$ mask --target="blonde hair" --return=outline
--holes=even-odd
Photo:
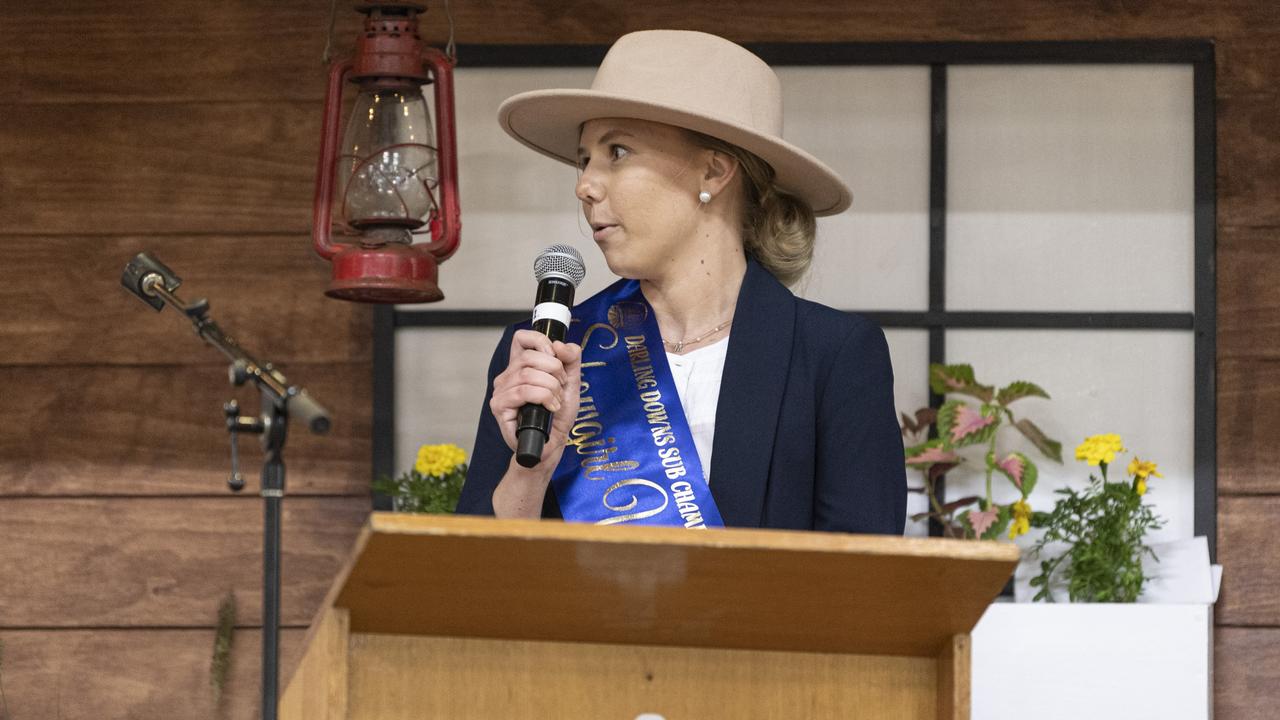
[[[811,264],[816,234],[816,220],[812,209],[804,200],[778,187],[774,182],[775,172],[769,164],[751,152],[713,137],[690,130],[696,145],[732,156],[738,160],[743,176],[742,185],[745,210],[742,221],[742,234],[745,251],[785,285],[792,286],[804,276]]]

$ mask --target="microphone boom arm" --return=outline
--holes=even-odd
[[[284,375],[270,363],[261,363],[243,349],[208,316],[209,302],[203,298],[189,304],[182,301],[174,292],[182,282],[167,267],[146,253],[141,253],[127,266],[121,284],[159,312],[166,303],[191,319],[196,334],[224,355],[231,361],[230,378],[233,384],[239,386],[251,379],[275,405],[301,421],[315,434],[325,434],[330,426],[330,414],[303,389],[289,384]]]

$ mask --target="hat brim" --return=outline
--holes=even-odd
[[[701,132],[747,150],[769,163],[776,173],[775,181],[779,187],[804,199],[818,216],[834,215],[845,211],[852,202],[852,191],[831,168],[799,147],[741,125],[722,121],[688,109],[636,100],[629,97],[588,90],[554,89],[522,93],[507,99],[499,108],[499,122],[507,133],[526,146],[553,159],[576,166],[581,125],[588,120],[615,117],[654,121]]]

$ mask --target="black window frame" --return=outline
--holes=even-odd
[[[745,45],[772,66],[926,66],[930,68],[930,166],[928,304],[925,311],[848,310],[869,317],[885,328],[927,330],[929,363],[945,362],[947,329],[1070,329],[1177,330],[1194,332],[1193,468],[1194,534],[1207,537],[1211,556],[1216,562],[1217,494],[1216,433],[1216,124],[1215,45],[1209,38],[1170,40],[894,43],[765,43]],[[1194,236],[1194,306],[1192,312],[1054,312],[954,311],[946,310],[947,68],[951,65],[1175,64],[1192,66],[1193,74]],[[373,334],[373,477],[395,475],[395,331],[402,327],[502,327],[527,318],[524,310],[402,310],[390,305],[376,307]],[[458,45],[459,67],[597,67],[609,47],[605,45],[493,45]],[[390,509],[387,498],[374,496],[374,509]],[[930,393],[930,405],[938,407],[944,398]]]

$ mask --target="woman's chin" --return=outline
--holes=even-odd
[[[628,265],[611,262],[606,258],[606,263],[611,273],[619,278],[628,279],[638,279],[643,276],[639,274]]]
[[[637,264],[617,248],[610,248],[604,244],[599,245],[610,272],[619,277],[627,279],[636,279],[644,276]]]

